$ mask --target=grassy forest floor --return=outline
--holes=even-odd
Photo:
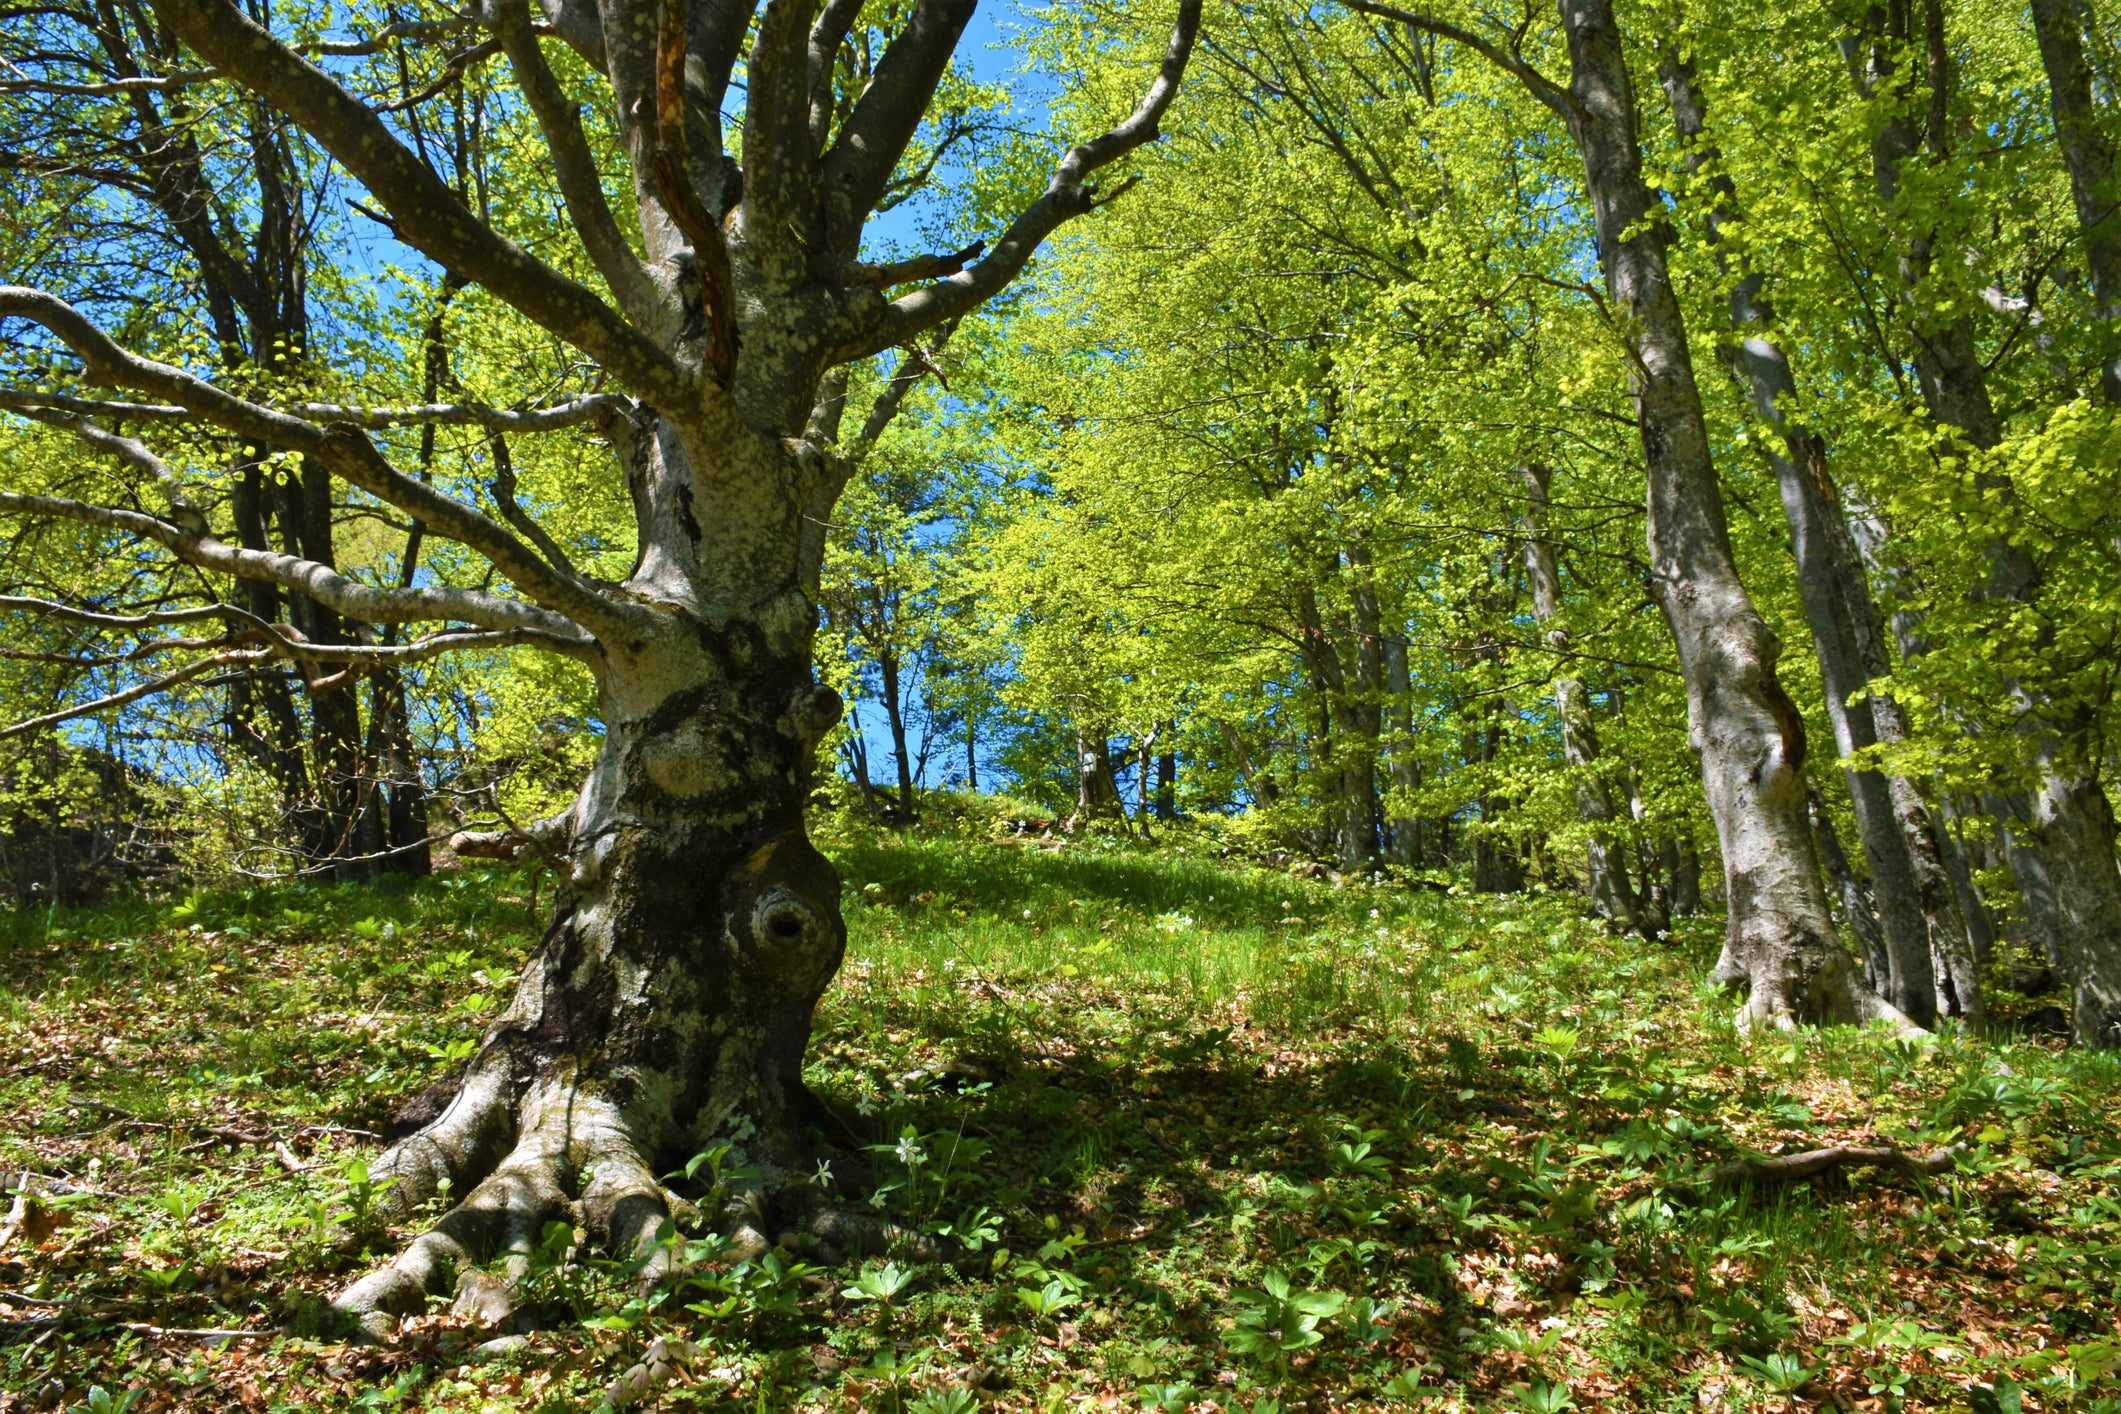
[[[442,1305],[385,1348],[345,1345],[325,1321],[324,1298],[399,1239],[365,1222],[364,1158],[393,1106],[463,1058],[543,920],[527,876],[466,871],[407,888],[283,888],[0,918],[0,1169],[39,1175],[0,1260],[0,1410],[189,1409],[591,1410],[648,1385],[636,1408],[969,1413],[974,1410],[1737,1409],[2121,1410],[2121,1057],[2069,1053],[2047,1038],[1910,1044],[1851,1030],[1743,1040],[1702,984],[1717,924],[1703,918],[1667,947],[1605,935],[1564,898],[1469,896],[1308,880],[1215,859],[1207,844],[988,838],[971,828],[895,836],[841,823],[824,840],[846,877],[849,963],[819,1016],[811,1079],[878,1147],[835,1160],[844,1198],[959,1239],[959,1260],[814,1268],[790,1255],[742,1265],[711,1260],[654,1310],[611,1265],[567,1262],[568,1229],[551,1231],[526,1303],[546,1321],[526,1334],[480,1329]],[[1777,1188],[1713,1181],[1718,1164],[1844,1142],[1965,1151],[1934,1178],[1857,1165]]]

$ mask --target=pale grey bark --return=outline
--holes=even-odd
[[[2089,1011],[2073,1024],[2080,1043],[2114,1045],[2105,978],[2121,970],[2121,865],[2117,865],[2114,820],[2099,777],[2099,747],[2087,713],[2021,685],[2012,685],[2019,697],[2019,732],[2040,784],[2030,808],[1991,809],[2011,830],[2011,859],[2035,929],[2052,933],[2056,955],[2083,980]],[[1948,99],[1954,76],[1940,0],[1925,0],[1918,34],[1907,5],[1891,6],[1872,16],[1871,32],[1848,49],[1853,73],[1865,96],[1890,106],[1872,142],[1874,183],[1881,206],[1891,211],[1898,195],[1902,165],[1919,157],[1935,162],[1949,157]],[[1934,421],[1969,448],[1983,451],[2000,445],[2004,431],[1993,406],[1971,316],[1935,314],[1935,301],[1920,297],[1936,256],[1934,232],[1919,230],[1907,235],[1901,264],[1903,282],[1915,297],[1903,300],[1905,330],[1914,346],[1918,388]],[[1998,532],[1983,542],[1989,570],[1985,595],[1998,600],[2031,605],[2041,591],[2041,569],[2021,542]],[[1899,45],[1919,38],[1924,56],[1927,106],[1921,127],[1894,83]],[[2006,509],[2014,502],[2011,484],[1998,473],[1984,472],[1977,480]],[[2106,235],[2094,192],[2094,224],[2095,256],[2105,251]],[[2088,176],[2096,162],[2079,127],[2072,129]],[[2049,26],[2042,45],[2051,49],[2060,36]]]
[[[1906,733],[1879,730],[1880,721],[1900,726],[1898,704],[1868,689],[1888,668],[1868,579],[1847,527],[1828,465],[1825,441],[1795,417],[1796,385],[1788,359],[1773,333],[1774,318],[1760,272],[1744,272],[1729,296],[1730,321],[1738,340],[1726,348],[1727,361],[1758,416],[1777,430],[1783,446],[1766,448],[1780,489],[1798,572],[1798,585],[1822,678],[1827,712],[1842,759]],[[1971,948],[1936,847],[1935,827],[1912,782],[1868,769],[1843,768],[1871,885],[1884,968],[1873,967],[1872,981],[1911,1021],[1930,1026],[1941,1009],[1981,1027],[1982,1013]],[[1667,51],[1660,75],[1679,132],[1689,144],[1689,169],[1699,174],[1713,153],[1703,146],[1707,122],[1690,64]],[[1736,187],[1719,169],[1709,178],[1716,198],[1708,229],[1726,269],[1720,238],[1735,214]]]
[[[1823,798],[1815,787],[1809,791],[1809,809],[1815,843],[1827,881],[1839,906],[1844,923],[1858,940],[1859,952],[1873,981],[1890,976],[1892,964],[1871,892],[1855,876]]]
[[[1659,204],[1644,179],[1634,92],[1619,28],[1607,0],[1560,0],[1559,15],[1571,67],[1568,85],[1556,84],[1524,59],[1513,38],[1497,43],[1451,23],[1370,0],[1347,0],[1349,7],[1414,26],[1467,46],[1516,76],[1566,123],[1583,162],[1608,298],[1626,343],[1637,423],[1647,467],[1650,584],[1673,634],[1688,690],[1690,741],[1700,755],[1706,796],[1723,851],[1729,919],[1717,979],[1749,990],[1743,1023],[1788,1026],[1802,1020],[1853,1021],[1876,1017],[1909,1026],[1905,1017],[1864,982],[1833,928],[1809,830],[1804,795],[1802,718],[1773,673],[1780,645],[1750,600],[1736,568],[1682,315],[1667,267]]]
[[[2115,347],[2116,324],[2121,322],[2121,212],[2121,185],[2117,185],[2115,151],[2092,97],[2092,73],[2085,54],[2084,33],[2096,24],[2090,0],[2031,0],[2031,16],[2049,86],[2057,143],[2070,177],[2085,261],[2097,303],[2098,316],[2107,326],[2108,351],[2101,365],[2102,395],[2109,404],[2121,404],[2121,347]]]
[[[1729,920],[1717,977],[1750,989],[1743,1017],[1752,1024],[1904,1017],[1863,983],[1832,927],[1806,818],[1803,721],[1773,673],[1780,646],[1748,598],[1733,558],[1682,315],[1669,277],[1655,201],[1643,179],[1632,84],[1618,27],[1607,0],[1560,0],[1572,71],[1566,101],[1557,101],[1583,159],[1609,297],[1627,321],[1637,419],[1648,469],[1651,582],[1674,636],[1688,689],[1690,737],[1701,757],[1705,791],[1723,851]]]

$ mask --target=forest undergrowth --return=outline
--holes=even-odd
[[[2121,1410],[2121,1060],[2034,1037],[1946,1035],[1919,1045],[1856,1029],[1741,1038],[1728,999],[1702,989],[1719,921],[1701,917],[1665,946],[1605,933],[1570,899],[1312,879],[1216,859],[1212,840],[1179,830],[1153,849],[1110,837],[1058,841],[988,823],[899,835],[840,820],[821,835],[844,875],[849,961],[820,1014],[809,1077],[845,1127],[829,1176],[842,1202],[944,1239],[955,1258],[921,1263],[907,1251],[829,1267],[792,1248],[738,1263],[705,1230],[676,1233],[687,1275],[654,1302],[564,1225],[550,1227],[505,1330],[441,1304],[386,1346],[347,1345],[328,1321],[327,1297],[399,1239],[373,1222],[367,1165],[396,1106],[468,1056],[550,904],[528,875],[467,869],[411,887],[282,888],[14,914],[0,935],[0,1164],[14,1199],[0,1267],[0,1410],[577,1409],[1154,1411],[1840,1409]],[[1745,1182],[1731,1165],[1841,1144],[1950,1156],[1933,1176],[1850,1162],[1802,1182]],[[738,1157],[710,1150],[670,1183],[708,1207]]]

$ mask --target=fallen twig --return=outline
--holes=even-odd
[[[62,1308],[75,1304],[73,1301],[38,1297],[10,1290],[0,1290],[0,1299],[19,1304],[51,1308]]]
[[[1836,1145],[1831,1147],[1772,1157],[1748,1157],[1712,1168],[1703,1177],[1704,1183],[1762,1186],[1803,1180],[1845,1165],[1870,1165],[1893,1171],[1910,1178],[1925,1178],[1951,1170],[1964,1147],[1956,1145],[1919,1156],[1888,1146]]]
[[[383,1137],[378,1133],[362,1129],[330,1125],[311,1125],[303,1127],[296,1132],[303,1134],[334,1134],[349,1135],[378,1141]]]
[[[148,1323],[121,1323],[124,1329],[152,1338],[230,1339],[234,1338],[269,1339],[279,1336],[282,1332],[274,1330],[191,1328],[163,1328]]]
[[[299,1158],[283,1140],[276,1140],[274,1144],[274,1153],[280,1164],[291,1173],[296,1174],[305,1173],[309,1166]]]

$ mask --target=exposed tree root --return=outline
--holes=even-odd
[[[400,1143],[377,1164],[375,1174],[395,1180],[383,1210],[388,1217],[409,1214],[441,1192],[440,1178],[468,1175],[496,1132],[520,1115],[521,1132],[514,1145],[468,1195],[393,1260],[349,1287],[333,1303],[373,1339],[390,1334],[399,1318],[422,1311],[429,1296],[446,1294],[457,1280],[497,1254],[505,1254],[505,1271],[511,1284],[525,1272],[545,1223],[575,1213],[570,1194],[578,1175],[590,1176],[580,1193],[580,1216],[617,1251],[638,1255],[670,1214],[667,1201],[615,1107],[568,1084],[545,1081],[510,1105],[506,1088],[468,1084],[458,1100],[434,1125]]]
[[[377,1214],[398,1222],[476,1178],[469,1193],[389,1262],[348,1287],[333,1303],[371,1340],[388,1337],[400,1319],[423,1311],[430,1297],[456,1295],[458,1312],[489,1326],[503,1325],[515,1311],[516,1285],[526,1273],[547,1222],[576,1221],[613,1257],[639,1263],[644,1292],[676,1276],[672,1251],[660,1242],[674,1216],[697,1217],[698,1209],[661,1185],[647,1156],[657,1149],[632,1131],[621,1108],[569,1082],[547,1078],[517,1098],[501,1064],[473,1070],[453,1103],[428,1127],[398,1143],[371,1167],[373,1178],[393,1184],[378,1199]],[[714,1224],[730,1243],[726,1256],[744,1261],[778,1246],[830,1263],[905,1247],[918,1260],[945,1260],[949,1254],[934,1239],[826,1202],[821,1189],[801,1180],[739,1190],[726,1198]],[[479,1269],[501,1258],[498,1277]]]
[[[1837,1146],[1766,1158],[1747,1158],[1717,1166],[1703,1175],[1703,1184],[1766,1187],[1806,1179],[1848,1165],[1870,1165],[1918,1180],[1951,1170],[1963,1146],[1952,1146],[1924,1155],[1914,1155],[1890,1146]]]

